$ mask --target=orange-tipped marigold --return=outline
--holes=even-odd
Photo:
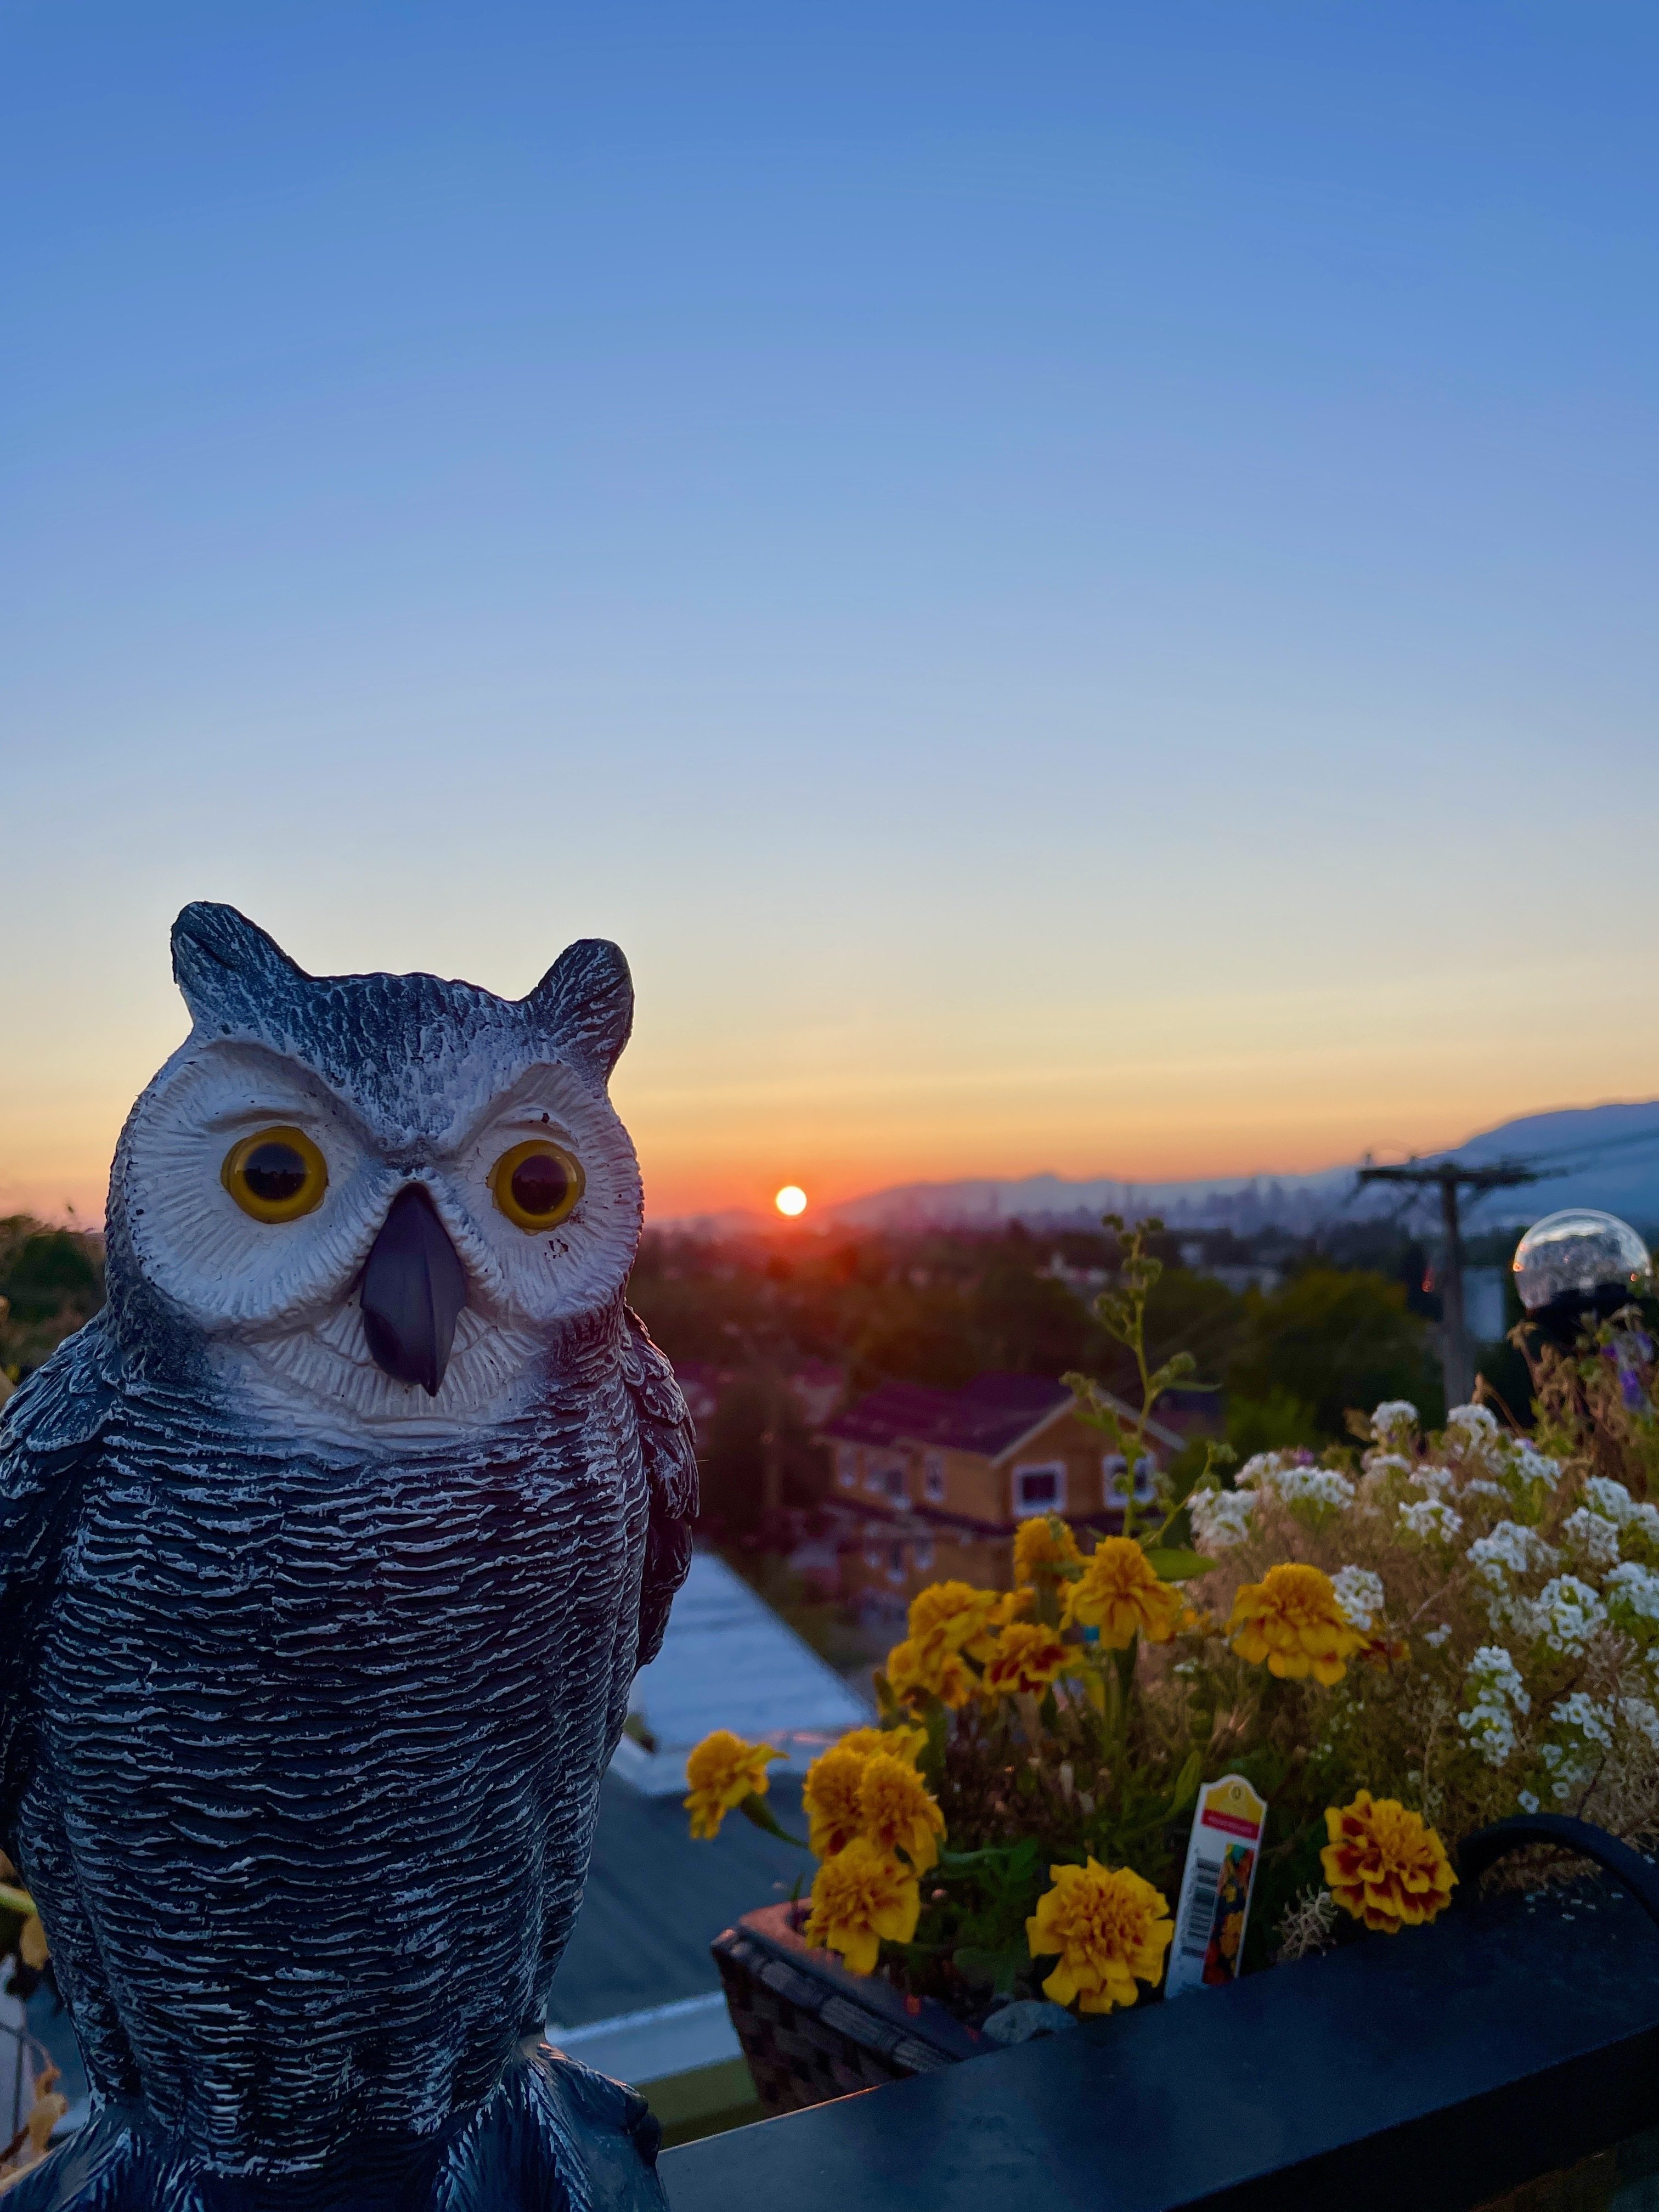
[[[860,1832],[860,1792],[869,1754],[843,1741],[823,1753],[810,1765],[803,1785],[802,1802],[809,1820],[809,1844],[813,1853],[822,1858],[840,1851]]]
[[[988,1696],[1011,1696],[1022,1693],[1040,1694],[1062,1674],[1073,1655],[1054,1630],[1038,1623],[1016,1622],[1003,1629],[982,1680],[983,1692]]]
[[[720,1729],[705,1737],[690,1753],[685,1769],[690,1792],[684,1802],[690,1815],[690,1832],[693,1838],[709,1839],[718,1835],[725,1814],[738,1806],[748,1796],[765,1796],[769,1790],[768,1764],[787,1754],[767,1743],[750,1744],[730,1730]]]
[[[988,1656],[991,1647],[990,1626],[1002,1601],[1001,1592],[981,1589],[961,1581],[948,1581],[923,1589],[910,1603],[908,1620],[908,1640],[928,1648],[962,1653],[980,1661]]]
[[[938,1840],[945,1833],[945,1823],[939,1806],[913,1768],[898,1759],[879,1753],[866,1761],[859,1792],[860,1832],[867,1839],[887,1851],[902,1851],[917,1874],[927,1872],[938,1862]]]
[[[916,1875],[894,1856],[860,1837],[821,1864],[811,1890],[811,1911],[804,1933],[809,1944],[835,1950],[854,1972],[868,1973],[874,1971],[882,1939],[907,1943],[914,1936],[920,1912],[920,1893]]]
[[[902,1703],[914,1703],[925,1698],[936,1698],[952,1710],[966,1705],[976,1688],[976,1678],[958,1653],[940,1643],[921,1641],[913,1638],[892,1648],[888,1656],[885,1672],[893,1696]]]
[[[1138,2002],[1137,1980],[1156,1986],[1174,1930],[1166,1899],[1151,1883],[1128,1869],[1107,1869],[1091,1856],[1085,1866],[1054,1865],[1049,1869],[1054,1887],[1039,1899],[1036,1914],[1027,1918],[1028,1945],[1033,1959],[1058,1952],[1060,1961],[1042,1984],[1046,1996],[1062,2006],[1076,2000],[1082,2013],[1103,2013]]]
[[[1163,1643],[1171,1638],[1184,1611],[1184,1601],[1176,1589],[1159,1581],[1140,1546],[1130,1538],[1104,1537],[1085,1565],[1081,1577],[1067,1585],[1062,1618],[1065,1626],[1082,1624],[1098,1627],[1101,1646],[1109,1650],[1127,1649],[1139,1632],[1150,1643]]]
[[[1238,1653],[1250,1663],[1266,1662],[1273,1674],[1285,1679],[1312,1678],[1328,1686],[1343,1679],[1347,1660],[1361,1650],[1365,1638],[1350,1625],[1328,1576],[1312,1565],[1285,1562],[1270,1568],[1261,1583],[1240,1586],[1235,1596],[1227,1631]]]
[[[1390,1799],[1376,1801],[1363,1789],[1347,1807],[1327,1808],[1325,1816],[1330,1841],[1321,1854],[1325,1879],[1337,1904],[1370,1929],[1390,1933],[1432,1921],[1449,1902],[1456,1879],[1439,1835],[1415,1812]]]
[[[849,1731],[839,1739],[833,1749],[855,1753],[865,1758],[882,1754],[897,1758],[914,1766],[927,1740],[925,1728],[901,1724],[886,1728],[862,1727]]]

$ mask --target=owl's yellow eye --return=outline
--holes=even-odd
[[[545,1139],[535,1139],[516,1145],[501,1157],[491,1173],[490,1182],[497,1206],[517,1227],[532,1235],[556,1225],[569,1216],[583,1193],[584,1177],[580,1164],[562,1148]]]
[[[321,1152],[309,1137],[295,1127],[283,1126],[265,1129],[240,1140],[224,1158],[221,1181],[242,1210],[258,1221],[271,1225],[292,1221],[314,1210],[321,1203],[327,1187],[327,1169]]]

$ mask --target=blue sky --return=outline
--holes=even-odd
[[[640,981],[639,1032],[617,1082],[659,1211],[746,1200],[792,1176],[825,1197],[931,1172],[1166,1174],[1323,1164],[1372,1144],[1435,1145],[1512,1111],[1659,1091],[1642,930],[1659,803],[1656,16],[1638,5],[625,7],[0,0],[0,220],[9,341],[0,356],[0,714],[11,1048],[0,1061],[0,1203],[94,1205],[121,1113],[180,1032],[164,931],[186,897],[230,897],[317,969],[424,965],[521,991],[571,935],[617,935]]]

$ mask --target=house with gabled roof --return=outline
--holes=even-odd
[[[1076,1526],[1109,1534],[1122,1528],[1127,1470],[1102,1433],[1079,1419],[1073,1393],[1061,1382],[1027,1375],[987,1373],[954,1391],[897,1382],[883,1384],[823,1425],[819,1434],[830,1455],[830,1502],[845,1601],[895,1612],[928,1582],[960,1578],[981,1587],[1011,1587],[1013,1534],[1023,1518],[1057,1512]],[[1147,1462],[1138,1473],[1137,1496],[1150,1496],[1153,1473],[1179,1453],[1186,1439],[1175,1428],[1154,1420],[1147,1427]]]

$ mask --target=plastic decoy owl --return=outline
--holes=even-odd
[[[537,2047],[550,1983],[582,1894],[602,1777],[623,1727],[632,1674],[654,1654],[688,1560],[697,1477],[690,1427],[671,1370],[623,1299],[642,1215],[636,1158],[605,1088],[631,1025],[632,986],[621,952],[602,941],[574,944],[521,1001],[422,975],[309,977],[234,908],[195,904],[174,925],[174,969],[194,1026],[133,1109],[116,1152],[107,1221],[109,1304],[25,1383],[0,1417],[0,1838],[37,1899],[94,2088],[88,2127],[10,2191],[5,2212],[406,2212],[659,2205],[654,2124],[633,2093]]]

